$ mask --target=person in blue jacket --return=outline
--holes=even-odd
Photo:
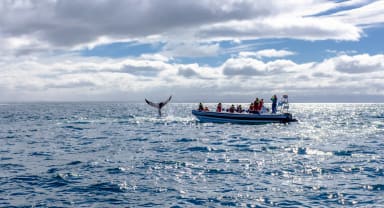
[[[274,95],[271,97],[272,105],[272,113],[276,113],[277,111],[277,97],[278,96]]]

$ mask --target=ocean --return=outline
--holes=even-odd
[[[330,104],[290,103],[290,111],[299,122],[284,124],[246,125],[203,123],[196,122],[190,111],[197,107],[197,103],[170,103],[163,110],[164,117],[157,117],[157,110],[145,104],[133,103],[92,103],[28,103],[0,104],[0,207],[384,207],[384,104]],[[212,110],[215,104],[207,104]]]

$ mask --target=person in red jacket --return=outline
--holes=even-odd
[[[264,101],[262,98],[259,102],[258,111],[260,112],[261,111],[263,107]]]
[[[259,98],[256,98],[254,102],[254,110],[257,111],[258,111],[259,101],[260,103]]]
[[[216,110],[216,112],[222,112],[222,104],[220,103],[218,103]]]
[[[253,113],[255,110],[253,102],[252,102],[249,107],[248,111],[249,113]]]

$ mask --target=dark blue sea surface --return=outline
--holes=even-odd
[[[291,112],[300,122],[287,124],[246,125],[198,123],[190,112],[197,104],[183,104],[171,103],[163,109],[164,117],[158,118],[156,109],[144,104],[120,103],[25,103],[25,104],[0,104],[0,207],[280,207],[376,207],[384,205],[384,104],[291,104]]]

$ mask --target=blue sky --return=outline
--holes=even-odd
[[[274,94],[288,94],[295,102],[384,102],[384,53],[382,45],[384,34],[384,0],[358,0],[341,1],[309,0],[286,0],[283,5],[279,0],[262,0],[258,1],[244,0],[210,1],[206,0],[192,1],[131,0],[97,1],[28,0],[20,1],[0,1],[0,102],[45,101],[126,101],[141,102],[145,97],[160,100],[172,94],[175,102],[247,102],[257,96],[267,98]]]
[[[220,65],[233,55],[233,51],[242,51],[238,48],[247,46],[247,50],[256,51],[269,49],[273,48],[277,50],[288,50],[295,51],[296,55],[288,57],[298,63],[303,63],[313,61],[320,61],[326,58],[332,57],[338,52],[352,54],[362,53],[375,54],[384,54],[384,47],[378,43],[383,42],[384,30],[380,28],[368,28],[365,32],[366,34],[358,41],[348,41],[326,40],[317,41],[299,40],[294,40],[286,38],[282,39],[247,40],[237,44],[229,41],[218,42],[222,51],[215,55],[204,57],[177,57],[177,63],[192,63],[207,64],[213,66]],[[119,42],[108,44],[102,44],[92,48],[86,48],[78,51],[83,56],[91,56],[115,58],[120,58],[129,56],[138,57],[142,54],[149,54],[161,52],[164,46],[163,43],[154,44],[146,43],[140,43],[133,41],[135,42]]]

